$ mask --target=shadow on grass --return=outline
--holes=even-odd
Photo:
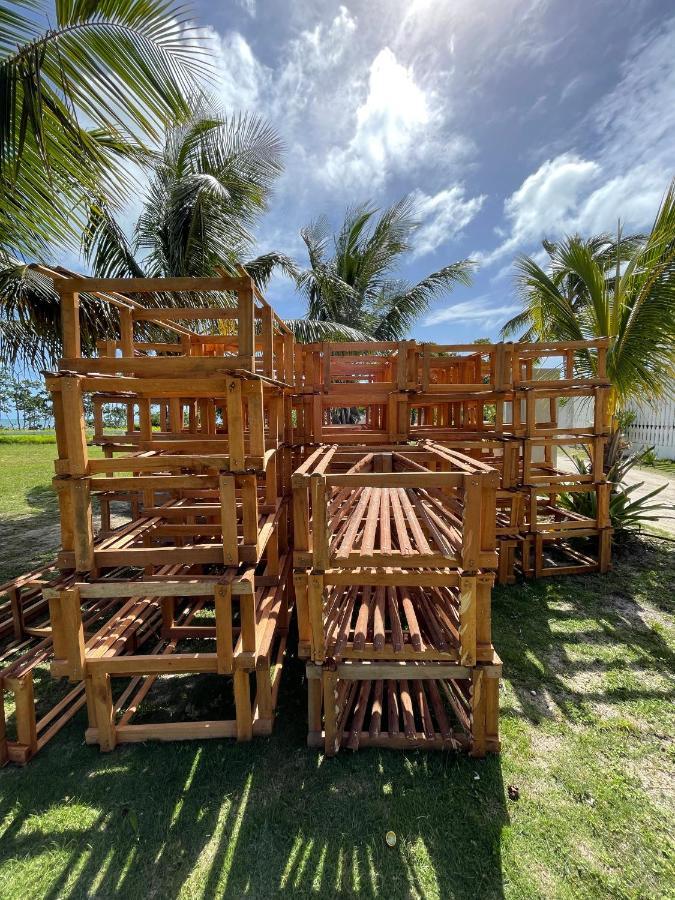
[[[503,896],[500,835],[507,818],[499,757],[478,761],[450,753],[362,751],[328,760],[304,746],[306,727],[302,665],[291,659],[283,680],[276,735],[241,745],[222,741],[125,746],[106,756],[80,742],[85,720],[81,714],[26,770],[6,769],[0,773],[0,821],[10,822],[1,839],[3,859],[32,860],[41,880],[15,885],[18,894],[32,890],[42,897],[176,897],[183,889],[186,896],[266,897],[282,895],[326,897],[343,896],[422,896],[499,898]],[[390,849],[384,840],[388,829],[397,833],[397,845]],[[23,873],[30,877],[30,862]]]
[[[26,493],[26,501],[33,511],[28,515],[13,517],[7,516],[0,518],[0,583],[14,578],[40,565],[52,562],[60,547],[59,509],[57,496],[50,483],[46,483],[34,487]],[[100,514],[98,498],[94,497],[92,501],[95,528],[98,528]],[[113,512],[126,510],[125,504],[113,504]]]
[[[653,701],[672,702],[673,694],[659,676],[675,670],[675,655],[653,622],[647,620],[637,597],[648,601],[651,606],[673,613],[672,585],[675,581],[675,553],[653,543],[635,540],[615,554],[613,569],[609,574],[569,578],[550,577],[525,583],[516,588],[496,588],[493,597],[493,631],[496,647],[503,660],[505,676],[510,680],[521,709],[509,711],[516,715],[522,715],[535,724],[561,715],[572,720],[595,719],[599,703],[606,710],[624,704],[638,704]],[[655,686],[651,674],[657,676],[664,686]]]
[[[8,580],[47,562],[51,562],[55,555],[60,541],[58,500],[49,482],[32,488],[26,495],[26,500],[32,510],[31,514],[14,517],[0,517],[0,582]]]

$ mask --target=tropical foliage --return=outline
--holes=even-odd
[[[627,456],[617,452],[612,453],[613,461],[606,476],[613,486],[610,496],[609,513],[612,526],[617,533],[633,530],[646,522],[656,522],[665,517],[667,513],[672,513],[672,504],[652,501],[666,489],[667,482],[646,493],[635,495],[644,486],[644,482],[635,482],[629,485],[625,483],[626,477],[632,469],[646,465],[646,460],[654,448],[644,448]],[[561,501],[566,507],[582,515],[595,518],[597,514],[597,492],[569,492],[562,494]],[[586,476],[592,472],[592,465],[589,459],[582,457],[570,457],[579,473]],[[610,440],[620,443],[622,434],[617,429]]]
[[[675,181],[665,194],[650,234],[622,237],[620,226],[615,239],[605,234],[585,240],[574,234],[557,243],[543,242],[549,257],[548,272],[530,257],[521,257],[516,263],[518,286],[524,309],[504,326],[504,336],[519,332],[527,340],[579,340],[608,336],[607,374],[611,384],[609,405],[614,428],[606,447],[604,467],[612,486],[609,515],[616,530],[634,527],[638,522],[658,519],[665,505],[652,502],[661,488],[635,498],[639,485],[625,486],[627,472],[644,461],[645,450],[628,456],[621,426],[628,400],[658,398],[669,388],[675,361]],[[571,508],[592,516],[595,499],[591,494],[570,493],[564,499]],[[590,354],[581,361],[587,375],[595,371],[595,360]],[[590,471],[586,460],[574,460],[582,472]]]
[[[257,116],[221,116],[212,102],[207,116],[205,100],[192,99],[190,116],[168,127],[162,152],[152,162],[149,188],[131,241],[103,196],[98,195],[90,205],[88,221],[84,230],[83,251],[95,274],[104,277],[204,276],[223,271],[234,273],[254,247],[251,228],[266,205],[273,181],[281,169],[281,144],[274,130]],[[6,316],[0,359],[10,363],[19,356],[33,364],[54,359],[59,353],[59,303],[48,278],[18,262],[0,274],[0,292],[3,296]],[[97,339],[114,333],[115,326],[104,304],[84,298],[81,318],[84,353],[91,351]],[[276,266],[296,274],[292,260],[272,252],[243,263],[258,285],[264,286]],[[228,305],[233,302],[228,294],[209,295],[192,294],[193,305]],[[172,296],[145,297],[144,302],[172,305]],[[41,341],[26,341],[30,332],[39,336]],[[150,337],[153,326],[145,329]]]
[[[256,115],[242,115],[230,118],[214,110],[214,104],[196,98],[190,117],[174,124],[167,131],[162,152],[152,166],[150,185],[142,212],[135,227],[133,243],[128,242],[123,231],[103,202],[92,204],[84,242],[85,253],[96,273],[103,277],[145,275],[152,276],[206,276],[221,270],[234,272],[251,251],[254,242],[250,230],[266,207],[272,184],[280,172],[282,145],[275,131]],[[260,281],[265,282],[276,263],[288,264],[282,256],[270,254],[251,265]]]
[[[115,203],[127,197],[133,185],[126,163],[144,159],[168,120],[185,114],[188,87],[206,68],[204,53],[196,51],[195,37],[182,9],[169,0],[55,0],[53,11],[37,0],[21,0],[0,7],[0,247],[7,253],[42,254],[49,245],[72,243],[79,235],[86,210],[83,202],[93,194],[102,194]]]
[[[645,236],[622,237],[620,228],[615,241],[605,234],[585,241],[576,234],[556,244],[544,244],[549,256],[548,272],[532,258],[522,257],[516,261],[517,283],[523,304],[523,311],[504,326],[503,333],[508,335],[525,330],[525,340],[578,340],[607,336],[611,339],[607,362],[607,373],[612,385],[610,403],[612,414],[632,398],[658,398],[667,387],[675,362],[675,181],[665,195],[650,233]],[[586,366],[593,370],[594,360],[588,356]]]
[[[469,285],[473,263],[469,260],[460,260],[430,274],[414,285],[397,277],[396,271],[401,259],[412,247],[412,240],[418,225],[412,199],[404,198],[381,212],[370,204],[364,204],[347,210],[343,223],[333,238],[325,220],[316,220],[300,232],[307,249],[309,267],[300,273],[296,283],[307,304],[306,318],[289,322],[299,340],[308,341],[330,338],[347,340],[368,337],[375,340],[396,340],[404,336],[417,318],[426,310],[433,299],[448,292],[457,283]]]

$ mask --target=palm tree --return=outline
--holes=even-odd
[[[265,207],[273,181],[280,171],[281,144],[274,130],[258,117],[247,115],[229,118],[212,111],[207,115],[204,108],[216,109],[213,103],[195,97],[190,117],[168,127],[162,152],[153,160],[147,197],[130,241],[102,195],[92,201],[81,247],[95,275],[102,277],[208,276],[223,271],[235,274],[254,246],[250,230]],[[48,279],[22,264],[0,273],[0,293],[4,293],[6,309],[13,315],[4,330],[0,360],[12,362],[20,352],[28,362],[50,361],[59,356],[59,302]],[[90,352],[99,338],[114,335],[116,324],[105,315],[105,305],[85,300],[82,306],[83,352]],[[264,286],[277,266],[297,276],[293,261],[273,251],[244,263],[259,286]],[[208,295],[196,293],[189,298],[194,305],[230,305],[234,302],[228,294]],[[143,295],[145,304],[171,305],[185,302],[185,297]],[[28,329],[38,334],[42,340],[25,343]],[[156,330],[153,325],[144,331],[149,338]]]
[[[622,237],[620,225],[615,240],[604,234],[585,241],[576,234],[556,243],[543,244],[551,259],[548,273],[531,258],[523,256],[516,261],[517,282],[523,305],[523,311],[505,324],[502,332],[505,337],[525,329],[524,340],[583,340],[606,336],[610,338],[607,360],[607,375],[610,382],[609,409],[612,416],[612,432],[605,448],[604,469],[611,484],[610,517],[617,532],[656,516],[665,506],[649,503],[663,488],[634,499],[631,495],[640,485],[626,486],[622,483],[628,471],[646,454],[645,449],[624,459],[625,443],[621,430],[622,412],[631,399],[656,399],[669,389],[675,362],[675,180],[666,192],[649,235]],[[581,514],[593,514],[594,493],[568,493],[562,500]],[[580,366],[587,375],[595,373],[596,359],[589,354],[582,357]],[[588,461],[575,458],[574,462],[581,473],[590,471]]]
[[[168,119],[185,114],[188,88],[206,69],[204,54],[197,49],[183,9],[169,0],[97,0],[93,2],[57,2],[50,16],[40,0],[18,0],[0,7],[0,248],[6,254],[44,255],[49,245],[70,244],[80,235],[86,209],[83,202],[93,194],[104,194],[110,201],[120,202],[133,186],[125,162],[145,158]]]
[[[419,224],[414,216],[414,203],[411,198],[404,198],[381,212],[370,204],[364,204],[347,210],[343,223],[333,239],[333,252],[329,257],[330,231],[325,220],[317,220],[302,230],[301,235],[308,251],[309,267],[299,275],[297,284],[307,303],[306,318],[287,322],[300,341],[312,341],[324,339],[350,340],[364,338],[376,340],[395,340],[403,337],[417,318],[427,309],[432,299],[450,290],[457,283],[469,285],[473,263],[469,259],[453,263],[431,274],[416,284],[410,284],[394,275],[400,259],[411,247],[413,235]]]
[[[255,244],[250,230],[266,207],[273,182],[281,171],[282,144],[273,128],[255,115],[225,116],[214,110],[214,103],[196,98],[190,119],[176,123],[167,131],[162,152],[152,166],[152,175],[143,210],[135,227],[133,243],[129,241],[103,202],[93,203],[83,243],[85,254],[97,276],[118,277],[144,274],[152,277],[169,276],[207,276],[223,270],[235,273]],[[292,262],[280,254],[271,253],[249,262],[252,276],[262,285],[268,280],[275,266],[289,267],[292,274],[297,274]]]
[[[645,236],[622,237],[620,227],[615,241],[604,235],[585,241],[578,236],[567,237],[559,243],[546,245],[551,259],[551,269],[548,273],[530,257],[520,257],[516,263],[518,289],[523,303],[523,311],[505,324],[502,333],[506,336],[526,328],[525,339],[544,340],[581,340],[607,336],[611,339],[607,360],[607,374],[610,381],[610,411],[613,415],[630,400],[660,397],[667,388],[675,362],[675,180],[666,192],[650,233]],[[582,364],[592,371],[596,361],[588,355]]]

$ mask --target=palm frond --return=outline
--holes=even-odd
[[[192,82],[207,70],[205,54],[195,47],[196,33],[181,9],[170,0],[99,0],[95,3],[59,0],[55,27],[40,29],[41,4],[23,3],[28,13],[4,11],[0,19],[0,167],[1,180],[0,241],[7,248],[39,251],[46,231],[54,242],[72,243],[84,223],[81,205],[92,194],[105,193],[110,200],[120,201],[131,187],[127,172],[119,164],[120,153],[134,145],[138,148],[157,138],[168,118],[187,114],[186,97]],[[36,237],[26,221],[29,209],[38,229]],[[14,45],[10,46],[10,29],[15,28]]]
[[[268,284],[274,272],[278,270],[296,282],[300,276],[300,271],[293,259],[286,255],[276,251],[270,251],[244,263],[244,267],[248,273],[252,277],[259,289],[263,290]]]
[[[190,121],[177,123],[168,131],[164,153],[155,167],[146,205],[137,227],[136,239],[138,248],[147,252],[147,264],[151,274],[204,275],[221,269],[234,272],[253,243],[250,229],[265,206],[273,179],[281,168],[279,157],[281,144],[275,132],[257,116],[220,117],[212,113],[206,118],[200,117],[203,100],[198,99]]]
[[[406,197],[381,212],[369,202],[349,207],[334,239],[334,252],[332,258],[327,258],[329,234],[325,220],[315,221],[300,232],[309,253],[309,268],[299,274],[296,280],[297,289],[306,298],[308,320],[345,324],[380,339],[395,339],[403,336],[434,297],[446,292],[457,282],[469,284],[474,262],[465,260],[449,265],[411,286],[396,279],[395,274],[401,255],[411,247],[411,237],[417,225],[413,198]]]
[[[284,322],[294,334],[297,341],[301,343],[312,343],[322,341],[367,341],[374,340],[373,336],[355,328],[350,327],[338,322],[322,321],[307,319],[289,319]]]
[[[82,250],[85,258],[98,277],[143,277],[145,272],[134,256],[132,248],[123,231],[114,218],[104,198],[100,199],[91,205],[87,225],[82,238]]]
[[[449,265],[440,270],[429,275],[414,286],[394,292],[388,296],[386,291],[379,304],[378,312],[379,323],[373,332],[378,340],[396,340],[408,331],[418,317],[426,311],[433,299],[448,292],[457,283],[467,285],[471,284],[471,274],[475,266],[475,261],[465,259]]]
[[[25,263],[5,255],[0,262],[0,296],[2,300],[0,324],[0,365],[24,364],[32,367],[52,365],[61,354],[60,299],[53,287],[53,280]],[[80,328],[83,353],[87,356],[94,351],[97,339],[116,337],[118,327],[117,317],[113,308],[97,299],[82,292],[80,296]]]
[[[622,400],[637,396],[657,397],[666,389],[675,367],[675,181],[673,181],[664,197],[652,229],[646,241],[636,250],[618,281],[614,299],[616,309],[614,316],[617,338],[608,358],[608,369]]]

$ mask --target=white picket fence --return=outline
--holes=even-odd
[[[654,405],[639,405],[635,403],[631,404],[629,408],[636,413],[636,420],[627,430],[628,437],[634,448],[638,449],[642,446],[654,446],[657,457],[663,459],[675,459],[675,381],[671,388],[671,397],[666,396],[657,401]]]

